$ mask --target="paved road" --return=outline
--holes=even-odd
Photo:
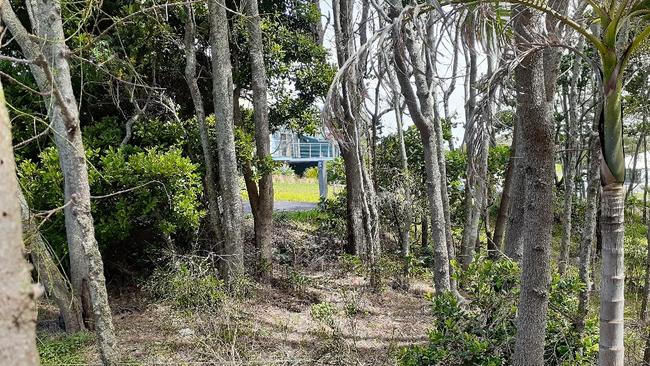
[[[317,203],[303,202],[279,201],[274,201],[274,212],[287,211],[306,211],[314,209],[317,207]],[[243,200],[243,210],[245,214],[251,213],[251,209],[250,204],[247,200]]]

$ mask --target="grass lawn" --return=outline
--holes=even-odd
[[[274,197],[275,201],[309,202],[318,203],[319,201],[319,192],[318,181],[315,179],[300,178],[280,176],[274,176]],[[242,192],[242,196],[247,199],[249,198],[245,189]]]

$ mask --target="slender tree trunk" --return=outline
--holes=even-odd
[[[8,2],[4,2],[0,9],[3,20],[26,56],[35,61],[30,67],[41,92],[45,94],[45,103],[48,109],[48,118],[52,123],[55,132],[54,139],[58,150],[59,160],[64,177],[64,192],[66,233],[68,242],[72,284],[75,296],[80,297],[84,315],[89,317],[89,328],[96,328],[97,340],[104,365],[111,366],[117,363],[118,355],[105,281],[102,258],[95,238],[93,220],[91,212],[90,193],[84,146],[82,140],[78,109],[71,82],[70,69],[66,56],[69,51],[66,45],[61,16],[61,4],[57,1],[35,2],[31,22],[36,34],[30,35],[17,18]]]
[[[64,322],[66,332],[70,334],[78,332],[85,329],[83,322],[83,317],[81,305],[78,300],[73,294],[71,288],[68,286],[69,282],[53,258],[51,253],[40,233],[35,220],[30,211],[26,201],[20,189],[18,195],[21,208],[21,217],[24,241],[26,249],[29,253],[38,275],[38,280],[44,286],[47,293],[54,301],[57,305]]]
[[[515,174],[515,169],[516,145],[517,141],[516,137],[517,133],[518,123],[515,123],[513,130],[513,136],[511,146],[509,162],[505,174],[505,178],[500,201],[498,214],[496,219],[492,241],[497,248],[501,248],[501,247],[506,230],[506,225],[508,220],[513,183],[513,179]]]
[[[504,254],[508,257],[517,262],[521,262],[523,254],[523,234],[524,226],[525,190],[524,151],[523,130],[523,122],[519,113],[517,113],[516,117],[513,140],[514,147],[511,159],[513,169],[511,187],[510,191],[512,195],[509,201],[509,217],[505,235]]]
[[[336,131],[339,135],[339,143],[345,166],[346,176],[348,243],[345,250],[361,256],[374,268],[374,258],[380,252],[379,231],[379,221],[374,194],[374,188],[363,163],[363,153],[361,143],[361,134],[360,127],[362,98],[364,86],[360,80],[366,67],[361,63],[356,63],[349,69],[349,74],[343,86],[343,93],[338,100],[342,109],[341,127]],[[333,4],[334,22],[338,66],[342,67],[354,51],[353,11],[354,2],[350,0],[335,0]],[[366,20],[361,20],[359,31],[361,44],[366,43]],[[367,17],[369,4],[364,0],[362,11],[362,17]],[[371,278],[371,283],[376,281],[374,274]],[[360,57],[363,61],[366,57]]]
[[[466,215],[461,246],[463,255],[462,258],[462,266],[466,269],[472,261],[476,250],[476,243],[478,238],[480,218],[484,201],[483,196],[484,185],[485,185],[483,170],[484,165],[483,160],[487,163],[487,154],[483,154],[484,146],[483,131],[481,131],[474,117],[476,108],[477,53],[471,44],[468,49],[469,59],[468,67],[469,73],[469,80],[467,86],[470,90],[467,92],[468,98],[465,105],[466,113],[466,130],[465,139],[467,155],[466,184],[465,182],[465,209]]]
[[[582,63],[580,58],[576,56],[573,61],[571,72],[571,79],[569,87],[568,106],[568,110],[565,110],[566,116],[566,155],[564,181],[564,189],[563,231],[561,243],[561,251],[558,266],[558,270],[560,274],[564,274],[568,266],[570,252],[572,229],[573,198],[575,186],[575,168],[577,157],[577,153],[575,149],[577,145],[576,139],[578,124],[577,108],[578,104],[578,79],[580,75]],[[581,36],[577,48],[582,49],[584,45],[584,39]]]
[[[441,183],[441,174],[437,147],[438,141],[435,129],[434,112],[432,90],[427,79],[427,64],[422,55],[422,41],[417,37],[408,37],[403,34],[401,18],[401,4],[398,0],[391,1],[390,16],[395,24],[392,36],[395,55],[396,73],[401,90],[412,118],[420,133],[424,151],[427,191],[430,206],[432,238],[434,242],[434,283],[437,294],[441,294],[451,290],[450,268],[446,235]],[[412,66],[415,83],[415,91],[411,84],[408,65],[407,56]]]
[[[395,114],[399,146],[399,155],[401,164],[402,174],[409,175],[408,162],[404,137],[402,115],[402,109],[400,105],[400,97],[397,91],[393,91],[393,107]],[[403,223],[400,232],[401,252],[402,256],[405,261],[404,268],[408,270],[408,257],[410,254],[410,230],[412,222],[412,213],[407,213],[403,219]],[[411,197],[410,186],[407,190],[408,196],[407,201],[411,202]],[[395,84],[392,81],[391,84]]]
[[[208,202],[208,212],[212,230],[216,236],[217,241],[220,246],[223,239],[221,224],[219,202],[219,184],[216,176],[217,168],[214,159],[215,155],[209,137],[203,100],[198,84],[196,69],[196,48],[195,44],[196,32],[196,26],[194,16],[193,5],[187,4],[188,18],[185,25],[185,35],[184,39],[186,60],[185,73],[185,77],[192,99],[199,128],[200,137],[206,171],[204,182],[205,191]]]
[[[2,276],[0,282],[0,340],[0,364],[16,366],[35,366],[39,364],[38,353],[36,347],[36,314],[35,299],[39,294],[39,287],[30,285],[30,269],[23,256],[20,204],[18,198],[19,191],[16,173],[12,143],[10,119],[5,104],[4,94],[0,83],[0,238],[0,267]]]
[[[270,133],[267,100],[267,78],[264,61],[262,34],[260,26],[261,21],[258,10],[257,0],[248,0],[246,9],[249,16],[248,27],[250,35],[250,48],[251,68],[255,129],[255,135],[256,153],[258,161],[261,166],[258,184],[258,200],[254,218],[256,247],[259,251],[259,261],[262,278],[268,280],[272,274],[273,194],[273,182],[272,169],[270,165],[271,156],[270,147]]]
[[[544,366],[544,350],[550,279],[550,259],[553,218],[553,194],[554,154],[553,123],[549,116],[545,90],[544,58],[542,51],[536,51],[525,57],[515,70],[515,81],[517,93],[517,113],[520,119],[522,130],[525,179],[525,192],[522,273],[513,364],[519,366]],[[517,6],[514,11],[515,31],[518,37],[525,37],[539,29],[540,18],[536,13],[521,6]]]
[[[600,141],[598,137],[598,127],[597,123],[599,118],[596,113],[594,127],[591,137],[589,155],[590,162],[587,174],[588,183],[586,204],[585,211],[585,221],[581,239],[579,275],[581,280],[585,285],[584,289],[580,291],[578,311],[577,328],[582,331],[587,314],[592,288],[591,259],[595,240],[598,205],[598,198],[600,179],[599,171],[601,162],[600,149]]]
[[[222,226],[224,241],[224,257],[222,261],[222,275],[229,284],[243,273],[243,244],[241,232],[242,224],[242,204],[240,196],[239,178],[235,150],[234,136],[232,91],[233,87],[229,45],[228,23],[225,0],[208,0],[210,28],[210,41],[212,52],[213,96],[215,108],[218,167],[218,176],[222,201]]]

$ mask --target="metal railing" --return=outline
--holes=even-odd
[[[329,142],[301,143],[292,143],[280,142],[277,146],[273,154],[273,158],[278,159],[296,159],[307,160],[312,159],[316,160],[323,159],[332,159],[338,157],[338,149],[336,149],[335,145]]]

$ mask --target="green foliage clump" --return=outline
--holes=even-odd
[[[277,166],[273,169],[273,174],[275,175],[294,177],[296,174],[293,168],[289,165],[285,163]]]
[[[224,282],[216,276],[217,271],[211,263],[203,258],[180,257],[170,261],[167,265],[158,267],[143,286],[146,291],[158,300],[168,303],[176,308],[189,310],[194,309],[216,308],[220,306],[227,297]]]
[[[312,305],[310,309],[310,315],[312,319],[313,319],[321,325],[334,330],[336,326],[335,319],[337,312],[337,310],[334,305],[328,302],[322,302],[317,304]]]
[[[86,364],[87,360],[84,356],[84,349],[93,343],[93,337],[91,333],[81,332],[70,336],[39,338],[37,347],[41,363],[44,366],[53,365]]]
[[[142,230],[154,229],[157,233],[152,236],[192,233],[197,228],[204,213],[201,209],[199,197],[202,193],[202,185],[197,165],[193,163],[176,147],[165,150],[154,148],[143,150],[128,146],[121,148],[109,148],[103,151],[89,149],[86,154],[89,162],[89,178],[92,195],[92,212],[95,219],[96,236],[102,249],[134,237]],[[58,154],[53,146],[43,150],[38,156],[38,160],[21,160],[18,168],[20,181],[31,207],[38,210],[47,210],[61,206],[64,200],[63,175],[59,166]],[[42,232],[47,238],[58,255],[67,253],[63,214],[60,210],[44,224]]]
[[[482,365],[497,366],[510,364],[516,331],[516,318],[519,289],[519,269],[516,263],[506,259],[497,261],[479,259],[472,264],[467,271],[456,271],[461,288],[466,290],[467,303],[461,303],[452,293],[430,296],[434,318],[433,325],[428,335],[428,344],[411,346],[401,350],[398,356],[399,364],[406,366],[435,365]],[[578,301],[576,295],[583,286],[575,276],[562,276],[554,275],[551,283],[545,352],[545,365],[591,365],[595,363],[598,350],[597,325],[595,319],[588,319],[583,332],[578,332],[572,319],[575,319]]]
[[[318,168],[316,167],[310,167],[304,170],[303,177],[306,178],[313,179],[317,179],[318,177]]]

